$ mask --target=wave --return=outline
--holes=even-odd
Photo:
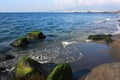
[[[105,23],[111,20],[110,18],[106,18],[106,19],[95,21],[95,23]]]
[[[117,31],[113,33],[116,34],[120,34],[120,23],[118,23],[117,27]]]
[[[85,41],[85,42],[89,42],[93,41],[88,39],[86,40]]]
[[[77,41],[68,41],[70,42],[66,41],[65,41],[61,42],[61,43],[63,47],[64,48],[72,44],[81,43]]]

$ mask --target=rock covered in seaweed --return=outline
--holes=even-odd
[[[57,65],[54,69],[49,75],[47,78],[47,80],[72,80],[72,71],[70,66],[68,65],[70,64],[64,63],[66,64],[61,64]]]
[[[19,80],[45,80],[46,76],[47,76],[47,72],[45,70],[41,65],[41,64],[30,58],[26,56],[23,56],[19,62],[18,62],[16,70],[16,79]]]
[[[28,39],[24,37],[21,37],[15,40],[15,41],[11,43],[12,46],[17,47],[23,47],[27,45],[28,43]]]
[[[34,31],[29,33],[28,32],[27,39],[30,40],[39,40],[47,38],[46,37],[42,32],[38,31]]]
[[[107,42],[105,43],[112,43],[113,41],[111,37],[113,36],[110,34],[104,35],[106,34],[99,34],[97,35],[90,35],[89,34],[88,39],[95,41],[103,40]]]

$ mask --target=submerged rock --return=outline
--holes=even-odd
[[[64,63],[66,64],[61,64],[57,65],[54,69],[49,75],[47,78],[47,80],[72,80],[72,71],[70,66],[68,65],[70,64]]]
[[[46,37],[42,32],[38,31],[34,31],[29,33],[28,34],[27,36],[28,40],[36,40],[45,39]]]
[[[41,64],[30,58],[26,56],[23,56],[19,62],[18,62],[16,70],[16,79],[19,80],[45,80],[46,76],[47,76],[47,72],[45,70],[41,65]]]
[[[0,54],[0,61],[3,61],[15,58],[13,55],[5,54]]]
[[[106,35],[104,34],[101,34],[97,35],[92,35],[88,36],[88,39],[96,41],[103,40],[107,42],[105,43],[109,43],[113,42],[112,37],[111,39],[112,35],[110,34]]]
[[[27,45],[28,43],[28,42],[27,38],[23,37],[22,37],[20,38],[19,38],[12,43],[11,45],[15,47],[23,47]]]
[[[85,80],[120,80],[120,62],[115,62],[117,63],[110,63],[101,65],[93,69],[88,75]]]

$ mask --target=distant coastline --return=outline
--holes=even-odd
[[[11,12],[13,11],[9,12],[0,12],[1,13],[120,13],[120,10],[116,10],[106,11],[95,11],[90,10],[86,11],[52,11],[40,12],[26,12],[28,11],[22,12],[13,12],[15,11]]]

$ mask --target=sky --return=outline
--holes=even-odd
[[[86,11],[90,10],[99,11],[106,10],[104,11],[116,10],[120,10],[120,0],[0,0],[0,12],[47,12],[68,11]]]

